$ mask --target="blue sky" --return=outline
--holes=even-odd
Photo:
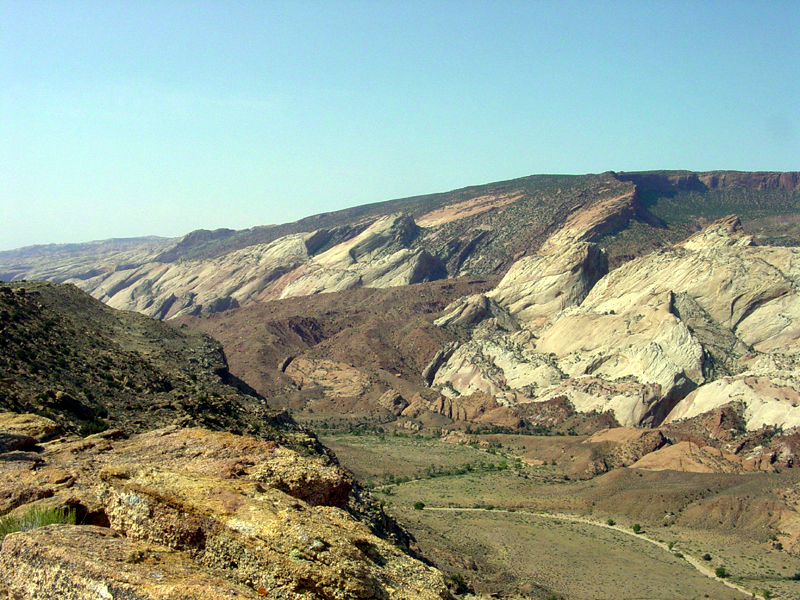
[[[147,235],[179,236],[197,228],[240,228],[291,221],[322,211],[535,174],[672,169],[800,170],[800,1],[632,1],[324,1],[31,1],[0,0],[0,251],[28,245]]]

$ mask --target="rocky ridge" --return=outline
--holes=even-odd
[[[171,426],[196,427],[247,435],[274,442],[310,457],[320,457],[334,465],[334,458],[310,430],[300,426],[282,407],[271,406],[252,388],[230,373],[220,343],[207,335],[182,327],[173,327],[140,314],[113,310],[70,285],[41,282],[11,283],[0,289],[0,410],[18,413],[35,413],[56,422],[58,433],[86,435],[109,429],[135,433]],[[401,543],[407,534],[385,514],[379,505],[357,482],[350,489],[346,509],[380,535]],[[17,438],[0,438],[0,446],[14,451]]]
[[[230,374],[226,357],[219,342],[196,331],[171,327],[140,314],[116,311],[93,299],[73,286],[40,282],[4,284],[0,291],[0,409],[20,412],[39,412],[53,419],[67,431],[88,433],[92,428],[117,427],[134,432],[172,424],[201,425],[238,431],[289,436],[292,429],[291,420],[278,411],[269,408],[251,388]],[[295,426],[299,445],[313,444],[305,433]]]
[[[681,172],[611,173],[580,176],[534,176],[427,196],[390,201],[310,217],[295,223],[241,230],[196,231],[179,240],[115,240],[82,245],[29,248],[0,254],[0,279],[45,279],[71,282],[115,308],[138,311],[164,320],[182,315],[210,314],[272,299],[344,290],[360,286],[381,288],[454,277],[480,277],[501,274],[522,256],[569,242],[602,242],[612,266],[683,238],[721,210],[740,213],[763,237],[786,244],[800,244],[800,231],[793,219],[800,197],[796,173]]]
[[[800,302],[796,286],[797,250],[759,247],[742,231],[738,218],[730,217],[713,224],[677,246],[632,261],[598,279],[594,273],[602,271],[602,261],[595,259],[594,269],[587,269],[584,253],[576,256],[572,243],[561,250],[565,265],[557,270],[570,276],[557,280],[543,267],[514,267],[488,296],[514,319],[516,328],[481,321],[472,327],[470,341],[462,346],[441,366],[432,383],[445,393],[468,394],[478,390],[488,392],[510,407],[565,395],[580,412],[611,411],[622,425],[657,425],[664,421],[698,415],[731,402],[735,393],[715,394],[726,385],[737,387],[735,398],[746,406],[748,430],[766,426],[797,427],[794,363]],[[447,327],[451,315],[462,314],[458,301],[436,322]],[[553,299],[564,305],[553,311]],[[537,258],[529,257],[523,260],[536,265]],[[559,265],[557,258],[546,264]]]

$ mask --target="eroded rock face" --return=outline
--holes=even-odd
[[[136,311],[161,319],[170,319],[185,315],[205,315],[267,300],[346,290],[358,286],[382,288],[433,280],[446,276],[444,265],[424,249],[409,247],[419,229],[409,216],[389,215],[377,220],[358,235],[321,252],[315,253],[331,241],[331,232],[323,230],[288,235],[264,244],[256,244],[209,259],[166,260],[159,255],[148,262],[129,265],[116,265],[69,280],[113,308]]]
[[[133,310],[161,319],[170,318],[185,314],[206,314],[237,307],[254,300],[270,296],[270,286],[281,276],[309,260],[306,243],[313,233],[288,236],[268,244],[256,245],[209,260],[191,260],[169,263],[155,261],[128,268],[118,268],[89,278],[69,280],[110,306],[125,310]]]
[[[601,249],[594,244],[582,243],[568,243],[564,245],[552,246],[552,250],[525,257],[516,262],[495,289],[487,295],[511,313],[526,322],[542,322],[569,307],[580,305],[597,281],[607,273],[607,262]]]
[[[9,434],[13,434],[20,435],[31,438],[36,443],[47,441],[63,433],[63,428],[50,419],[34,414],[21,414],[9,412],[0,413],[0,431]]]
[[[421,249],[411,250],[409,245],[419,229],[410,217],[403,215],[389,215],[378,220],[356,237],[340,244],[314,257],[300,268],[284,277],[276,286],[282,286],[279,298],[311,295],[316,293],[340,291],[358,286],[379,288],[411,284],[440,278],[446,275],[444,266],[426,251]]]
[[[636,468],[656,471],[663,470],[671,470],[701,473],[731,473],[744,471],[740,457],[733,456],[727,456],[721,451],[715,448],[707,446],[700,446],[691,442],[686,441],[662,448],[643,457],[630,466]]]
[[[522,426],[522,420],[514,411],[502,405],[491,395],[479,393],[452,398],[441,396],[433,400],[427,400],[418,395],[414,396],[408,406],[402,411],[401,416],[414,418],[426,412],[430,412],[446,416],[454,421],[463,421],[489,424],[514,429]]]
[[[441,326],[471,326],[471,340],[461,344],[437,370],[433,385],[449,396],[479,392],[492,395],[509,408],[564,397],[580,412],[612,411],[621,425],[657,425],[669,417],[670,421],[691,417],[735,401],[744,403],[748,430],[770,425],[793,427],[800,425],[797,353],[800,336],[800,250],[755,246],[751,237],[743,234],[737,217],[728,217],[713,224],[673,248],[638,258],[603,276],[602,256],[590,243],[557,245],[558,235],[537,255],[521,259],[488,297],[507,310],[517,327],[489,324],[483,305],[473,298],[452,306],[437,323]]]
[[[665,423],[669,423],[691,418],[714,410],[733,403],[738,403],[742,405],[747,430],[755,430],[765,426],[779,426],[785,428],[800,427],[800,387],[794,382],[780,382],[775,378],[741,375],[733,377],[727,377],[710,383],[692,392],[669,413]]]
[[[355,368],[340,362],[322,359],[315,359],[299,358],[291,362],[284,372],[293,379],[299,389],[314,387],[322,387],[330,396],[356,397],[368,391],[369,377]]]
[[[12,515],[24,514],[32,506],[75,506],[83,526],[56,525],[7,537],[0,553],[3,580],[14,598],[195,598],[264,597],[305,599],[322,598],[450,598],[442,575],[376,535],[344,509],[353,483],[351,476],[323,458],[306,457],[273,442],[199,429],[167,428],[127,438],[119,432],[108,432],[82,439],[45,442],[42,451],[1,461],[2,481],[0,496],[8,499]]]
[[[378,597],[439,598],[446,594],[441,584],[441,575],[410,558],[392,545],[376,537],[342,510],[325,506],[311,507],[288,495],[250,481],[225,480],[139,466],[135,467],[107,467],[99,475],[108,486],[103,497],[111,527],[131,538],[157,543],[192,554],[201,565],[226,571],[232,578],[276,597],[299,598],[324,598],[333,597],[374,598]],[[416,572],[414,580],[403,575],[408,571]]]

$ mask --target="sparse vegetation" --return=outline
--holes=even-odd
[[[84,437],[98,433],[100,433],[108,429],[108,422],[100,418],[96,418],[92,420],[82,423],[79,430],[80,435]]]
[[[469,589],[466,579],[459,573],[452,573],[448,576],[448,580],[454,585],[455,589],[455,593],[462,594],[470,590]]]
[[[21,516],[6,515],[0,519],[0,541],[8,534],[22,531],[26,531],[52,524],[69,524],[74,525],[76,522],[76,514],[74,509],[62,508],[44,508],[33,506],[29,511]]]

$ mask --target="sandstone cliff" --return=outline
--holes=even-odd
[[[757,247],[734,216],[717,222],[678,245],[634,260],[605,275],[601,253],[592,254],[569,242],[559,248],[554,242],[534,256],[521,259],[488,296],[509,313],[517,326],[502,325],[482,315],[467,322],[460,304],[451,305],[437,325],[470,327],[470,342],[460,345],[438,369],[432,384],[448,395],[488,392],[509,408],[565,396],[580,412],[611,411],[622,425],[654,425],[696,415],[734,401],[743,407],[748,430],[770,425],[793,427],[798,425],[796,360],[800,305],[797,285],[799,253],[793,248]]]

